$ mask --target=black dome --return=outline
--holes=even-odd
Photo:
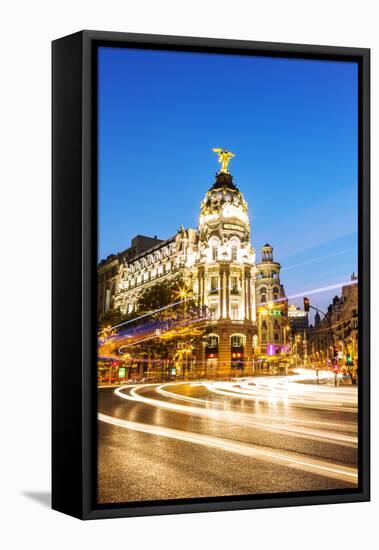
[[[224,187],[229,189],[236,190],[237,188],[233,182],[233,176],[229,173],[223,172],[221,172],[216,175],[216,179],[211,189],[216,189]]]

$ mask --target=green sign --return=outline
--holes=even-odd
[[[119,367],[118,374],[119,379],[122,379],[126,377],[126,367]]]
[[[263,315],[276,316],[282,316],[282,312],[280,310],[270,309],[264,309],[262,312]]]

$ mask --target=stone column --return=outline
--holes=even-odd
[[[208,304],[208,297],[209,281],[208,274],[206,271],[204,274],[204,283],[203,281],[204,289],[204,305],[207,306]]]
[[[220,335],[219,344],[219,374],[222,376],[228,376],[230,372],[230,333],[226,330],[222,329],[217,333]]]
[[[245,279],[244,268],[242,268],[241,273],[241,307],[243,314],[244,319],[248,318],[247,317],[246,312],[246,288]]]
[[[251,284],[251,275],[249,271],[247,276],[248,296],[248,319],[251,320],[252,320],[252,307]]]
[[[219,268],[219,317],[221,320],[224,316],[224,310],[223,306],[224,300],[224,287],[223,274],[223,270],[221,266]]]
[[[227,266],[225,272],[226,286],[225,284],[226,302],[226,308],[225,317],[229,319],[230,317],[230,268],[231,267]]]
[[[255,289],[255,285],[253,277],[251,277],[250,280],[250,292],[251,298],[250,302],[251,312],[251,319],[252,321],[256,321],[256,302]]]
[[[226,308],[226,304],[227,288],[227,278],[225,269],[223,269],[223,287],[224,291],[223,296],[223,318],[225,318],[228,316]]]
[[[202,308],[204,305],[204,267],[200,265],[198,272],[198,287],[199,303]]]

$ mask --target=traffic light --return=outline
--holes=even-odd
[[[304,310],[305,312],[309,312],[310,308],[310,302],[308,298],[306,297],[304,297]]]
[[[338,357],[338,350],[336,346],[333,346],[333,356],[336,361]]]
[[[349,366],[353,365],[353,360],[350,354],[347,354],[346,357],[346,365]]]

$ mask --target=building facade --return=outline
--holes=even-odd
[[[289,334],[290,353],[293,359],[293,364],[299,364],[306,365],[308,362],[308,333],[309,323],[308,312],[292,304],[288,308]]]
[[[256,298],[257,323],[258,331],[259,351],[261,355],[271,357],[286,354],[289,350],[289,341],[288,304],[283,286],[280,282],[280,264],[274,260],[273,253],[273,247],[267,244],[262,247],[262,253],[261,262],[256,264],[256,280],[255,284]]]
[[[309,352],[311,361],[316,364],[335,363],[341,367],[346,366],[355,373],[358,363],[358,289],[357,278],[354,273],[351,277],[351,284],[343,285],[341,296],[335,296],[326,313],[328,320],[324,318],[317,313],[315,316],[314,325],[310,327],[308,332]]]
[[[181,276],[192,290],[199,306],[208,310],[209,329],[203,344],[196,351],[196,362],[210,374],[232,369],[246,369],[251,366],[254,354],[254,348],[258,346],[255,299],[255,251],[250,242],[250,225],[248,213],[248,206],[242,194],[234,184],[232,176],[227,172],[220,172],[217,176],[214,184],[206,194],[201,204],[198,229],[180,229],[173,237],[154,246],[128,260],[124,258],[119,262],[113,306],[123,313],[131,313],[135,310],[139,294],[150,286],[162,281]]]
[[[138,235],[132,239],[130,247],[118,254],[108,256],[106,259],[101,261],[98,266],[98,293],[97,306],[98,318],[110,309],[114,307],[114,298],[117,288],[118,283],[120,266],[125,262],[130,261],[144,251],[162,242],[162,240],[152,237]]]
[[[140,236],[133,239],[131,247],[118,255],[109,257],[99,264],[99,315],[112,308],[128,316],[136,311],[141,293],[160,282],[176,280],[184,281],[200,311],[204,312],[202,339],[191,352],[191,361],[195,366],[196,371],[210,377],[220,377],[234,373],[254,373],[261,357],[278,360],[289,353],[289,328],[287,312],[288,306],[283,286],[280,281],[280,265],[273,257],[273,247],[267,244],[262,248],[262,260],[257,264],[255,249],[252,244],[248,205],[242,193],[235,184],[227,166],[232,154],[218,149],[221,169],[201,202],[197,228],[181,228],[170,238],[164,241]],[[185,343],[178,341],[178,348],[188,349]]]

